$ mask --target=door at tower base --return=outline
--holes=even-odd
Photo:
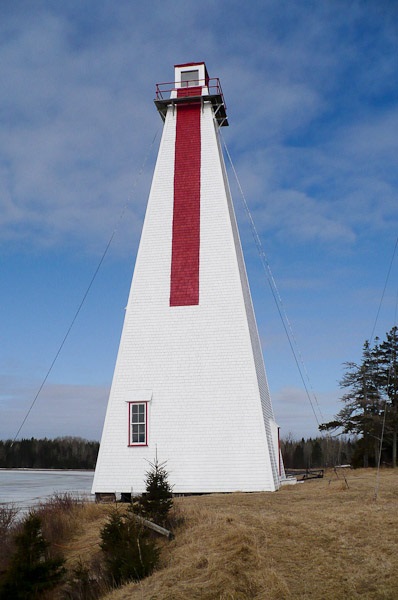
[[[93,483],[93,493],[138,494],[144,492],[146,474],[155,458],[164,463],[175,493],[194,493],[248,491],[273,491],[279,488],[283,468],[280,457],[277,426],[274,419],[260,344],[226,172],[219,141],[220,104],[225,111],[220,87],[213,91],[204,63],[175,67],[175,82],[169,99],[159,101],[157,105],[165,121],[132,282]]]

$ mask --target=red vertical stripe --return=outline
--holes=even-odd
[[[199,261],[200,239],[200,174],[201,152],[200,120],[201,112],[200,104],[178,104],[177,111],[175,154],[174,189],[174,199],[170,295],[170,306],[183,306],[199,304]]]

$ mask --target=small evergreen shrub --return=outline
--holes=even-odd
[[[159,525],[166,526],[168,515],[173,505],[172,488],[168,481],[168,474],[165,467],[165,463],[159,463],[156,457],[154,462],[150,464],[151,468],[146,475],[146,491],[138,501],[139,509],[140,514],[145,518],[154,522]]]
[[[152,536],[138,522],[132,511],[126,511],[124,515],[116,508],[111,514],[108,521],[101,531],[101,548],[104,554],[105,567],[109,582],[114,585],[118,586],[130,580],[137,581],[151,574],[158,562],[160,553]]]
[[[43,536],[40,517],[34,513],[29,513],[23,522],[20,530],[15,537],[15,548],[7,569],[0,579],[0,600],[36,600],[44,598],[47,591],[58,585],[65,572],[63,558],[52,558],[48,557],[48,545]]]

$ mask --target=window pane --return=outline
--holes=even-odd
[[[131,422],[134,423],[145,423],[146,412],[146,408],[144,403],[140,404],[131,404]]]
[[[143,403],[130,403],[130,410],[131,436],[130,443],[133,444],[146,444],[146,420],[147,412],[146,403],[142,402]]]
[[[181,74],[181,86],[183,87],[187,87],[198,86],[199,82],[198,78],[199,72],[198,70],[192,70],[190,71],[183,71]]]

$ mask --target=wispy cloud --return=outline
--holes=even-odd
[[[4,256],[37,256],[41,267],[31,264],[43,286],[37,286],[17,261],[7,270],[1,307],[9,312],[1,344],[4,374],[15,373],[10,361],[17,356],[20,371],[32,360],[28,336],[42,334],[43,342],[35,347],[38,364],[26,376],[26,381],[40,379],[39,370],[49,364],[56,338],[55,322],[62,332],[76,298],[69,295],[70,287],[85,289],[87,279],[116,226],[113,264],[137,247],[159,136],[152,146],[155,133],[163,127],[152,103],[155,82],[172,80],[174,64],[205,59],[211,75],[221,77],[231,124],[223,133],[258,229],[295,326],[316,371],[317,386],[324,395],[339,378],[341,365],[368,335],[396,234],[398,215],[397,190],[397,7],[394,2],[306,2],[267,0],[247,4],[237,0],[134,3],[89,0],[85,3],[15,2],[4,0],[0,7],[0,122],[0,245]],[[264,309],[262,275],[248,241],[251,235],[239,205],[239,194],[233,182],[254,297],[267,350],[272,341],[274,353],[278,356],[280,336],[269,322],[271,300]],[[76,386],[73,369],[63,365],[62,374],[49,394],[74,407],[76,396],[84,397],[90,409],[103,388],[95,352],[86,351],[93,386]],[[291,422],[298,422],[303,401],[299,393],[284,390],[286,375],[271,353],[274,392],[291,413],[283,410],[287,431]],[[90,331],[96,346],[107,343],[110,329],[118,329],[124,298],[117,297],[111,307],[118,317],[103,314],[98,306],[90,305]],[[34,386],[27,382],[24,390],[8,383],[5,410],[12,430],[22,413],[12,412],[29,399]],[[66,268],[60,254],[91,262],[82,273]],[[103,296],[121,294],[117,268],[102,289]],[[39,406],[32,430],[43,431],[44,404]],[[73,417],[66,414],[64,430],[53,412],[57,431],[68,433]],[[63,286],[59,297],[50,293],[59,267],[58,285]],[[142,174],[138,176],[149,149],[153,148]],[[92,372],[98,371],[98,387]]]
[[[51,383],[45,387],[36,402],[18,437],[53,437],[71,434],[92,439],[100,439],[109,391],[108,386],[57,384]],[[0,439],[13,438],[21,426],[29,410],[38,389],[29,384],[22,385],[14,380],[2,378],[2,392],[0,396],[1,409],[0,434]]]
[[[230,95],[231,123],[230,143],[238,156],[238,167],[246,171],[239,158],[241,152],[257,182],[265,167],[277,190],[262,188],[270,200],[265,209],[276,211],[269,224],[273,227],[276,218],[288,236],[303,240],[355,240],[351,224],[327,214],[321,200],[327,182],[353,176],[365,159],[368,173],[377,167],[396,143],[392,136],[396,115],[380,114],[380,122],[371,124],[365,110],[355,125],[342,126],[338,121],[344,120],[344,99],[335,94],[350,69],[355,73],[345,100],[348,113],[361,97],[364,103],[383,83],[379,65],[391,73],[390,61],[380,54],[380,45],[371,51],[373,78],[362,76],[365,67],[353,70],[363,61],[355,28],[363,13],[355,4],[342,16],[337,8],[328,4],[308,10],[290,2],[287,14],[270,1],[256,11],[246,10],[232,2],[227,15],[223,6],[176,3],[174,9],[150,12],[140,7],[131,12],[125,2],[112,15],[108,3],[102,3],[97,21],[89,26],[83,11],[62,10],[54,11],[50,3],[41,3],[39,10],[7,14],[13,35],[2,35],[2,79],[5,83],[0,99],[4,121],[0,136],[2,184],[2,240],[27,238],[35,243],[57,244],[72,236],[89,245],[96,236],[102,241],[112,220],[129,197],[132,182],[158,124],[150,100],[160,68],[170,59],[164,78],[183,51],[186,60],[186,41],[177,37],[188,26],[198,33],[195,54],[215,55],[215,67]],[[148,172],[130,206],[134,218],[142,218],[149,178]],[[379,170],[371,181],[357,179],[361,193],[384,182]],[[304,189],[310,175],[315,178],[316,195]],[[218,28],[215,18],[223,14],[225,26]],[[387,33],[382,42],[388,45],[388,20],[382,20]],[[295,184],[302,181],[302,189],[291,189],[293,172]],[[335,194],[347,192],[335,183]],[[300,144],[291,140],[300,134]]]

